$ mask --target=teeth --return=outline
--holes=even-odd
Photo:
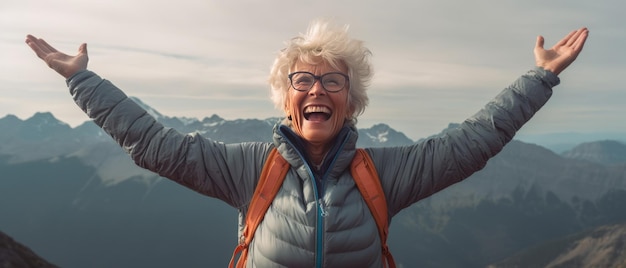
[[[323,106],[309,106],[305,108],[304,113],[322,113],[331,114],[331,112],[327,107]]]

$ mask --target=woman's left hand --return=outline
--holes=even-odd
[[[544,44],[544,40],[543,36],[538,36],[534,50],[536,65],[557,75],[561,73],[565,69],[575,60],[582,50],[588,36],[588,28],[582,28],[570,33],[557,43],[551,48],[547,50],[543,48]]]

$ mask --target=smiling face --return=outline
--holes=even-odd
[[[319,80],[316,80],[312,88],[308,91],[301,92],[289,87],[285,109],[286,116],[292,116],[292,128],[296,133],[311,145],[318,146],[329,147],[331,142],[342,128],[346,120],[351,117],[350,107],[348,102],[349,86],[349,81],[346,85],[345,88],[337,92],[328,92],[322,86]],[[322,61],[318,64],[310,64],[299,61],[293,67],[291,72],[309,72],[317,76],[323,75],[327,73],[336,72],[347,74],[347,67],[343,64],[339,64],[339,68],[335,68],[325,61]]]

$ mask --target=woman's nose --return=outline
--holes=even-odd
[[[326,90],[323,87],[321,80],[317,79],[314,82],[314,83],[309,91],[309,94],[316,95],[322,95],[326,94]]]

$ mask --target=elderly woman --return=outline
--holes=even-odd
[[[369,100],[365,91],[372,74],[369,60],[370,52],[360,41],[349,38],[346,27],[336,27],[325,21],[316,21],[310,25],[307,33],[292,39],[279,54],[271,71],[270,79],[272,98],[278,108],[284,111],[285,119],[274,127],[273,143],[254,142],[237,144],[225,144],[204,138],[195,133],[184,134],[163,126],[110,82],[87,70],[88,58],[86,44],[81,45],[77,56],[69,56],[58,51],[41,39],[28,35],[26,42],[42,60],[65,78],[75,102],[129,153],[137,164],[198,192],[224,201],[245,215],[269,152],[275,147],[290,166],[285,179],[250,244],[247,267],[382,267],[385,261],[381,253],[381,242],[375,221],[351,175],[349,165],[354,155],[357,138],[356,119],[364,110]],[[522,76],[457,128],[446,133],[409,146],[389,148],[366,148],[376,168],[387,202],[389,219],[408,206],[466,178],[484,166],[489,158],[499,152],[515,133],[551,96],[552,88],[560,82],[557,75],[573,62],[582,49],[588,34],[587,29],[583,28],[572,32],[550,49],[543,49],[543,37],[538,37],[534,51],[537,66]]]

